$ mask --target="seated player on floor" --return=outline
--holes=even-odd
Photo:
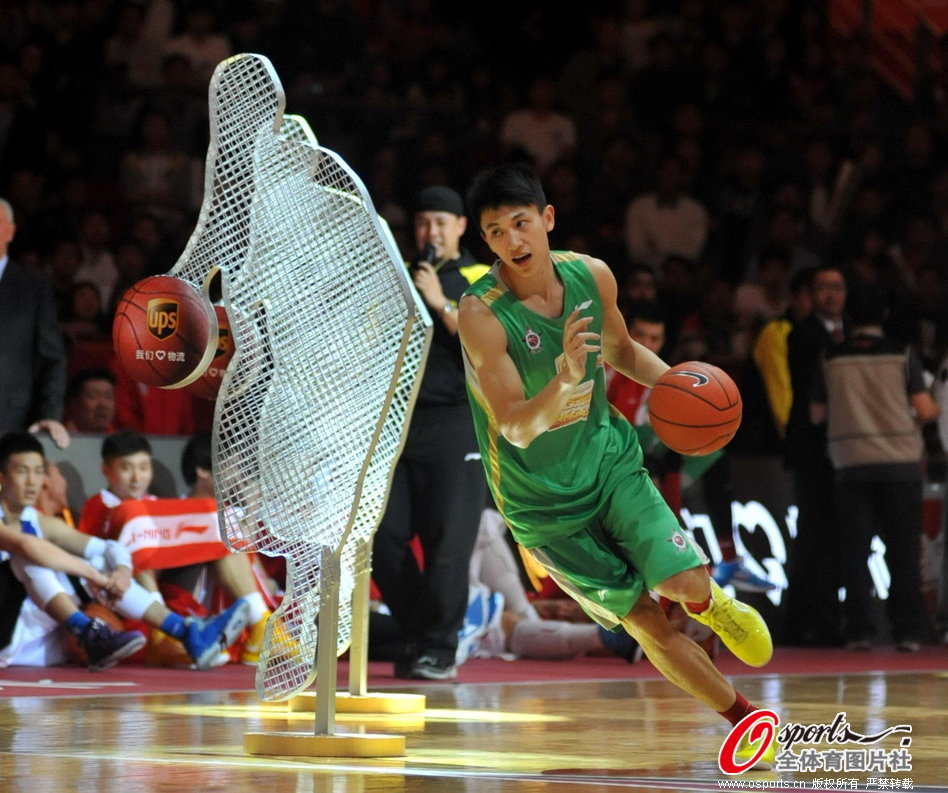
[[[22,585],[21,602],[4,601],[4,612],[18,608],[19,614],[8,643],[0,652],[0,667],[13,664],[43,666],[62,662],[66,656],[62,633],[57,628],[62,626],[87,654],[90,670],[106,669],[138,651],[146,641],[137,631],[113,631],[103,621],[86,617],[79,605],[90,599],[103,601],[124,617],[142,621],[182,642],[194,667],[209,668],[242,631],[247,623],[248,605],[240,599],[223,613],[207,619],[184,618],[170,611],[159,598],[132,580],[131,556],[121,543],[87,536],[57,518],[39,513],[34,507],[45,478],[45,456],[41,442],[27,432],[11,432],[0,438],[0,505],[4,526],[46,539],[68,553],[84,559],[106,577],[74,582],[64,573],[16,554],[10,560],[10,569]]]
[[[150,444],[144,436],[129,430],[121,430],[105,438],[102,447],[102,470],[108,486],[88,499],[82,510],[79,528],[84,533],[107,539],[121,539],[130,549],[135,562],[136,580],[146,589],[161,598],[161,584],[171,581],[174,573],[192,565],[210,563],[219,582],[228,595],[247,603],[249,634],[240,651],[240,661],[251,665],[257,662],[267,620],[271,612],[256,579],[248,555],[231,553],[221,541],[211,471],[210,435],[192,437],[182,453],[182,473],[191,490],[186,499],[159,499],[148,493],[153,477],[153,458]],[[145,662],[154,665],[188,665],[188,658],[183,648],[160,632],[152,632]]]

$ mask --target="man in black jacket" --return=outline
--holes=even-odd
[[[16,230],[12,208],[7,201],[0,199],[0,316],[3,328],[0,350],[0,433],[13,430],[47,431],[59,446],[68,444],[68,434],[60,422],[63,409],[66,374],[66,356],[62,335],[58,326],[52,289],[42,276],[9,260],[8,249]]]
[[[824,266],[817,269],[812,280],[813,313],[794,327],[787,338],[787,351],[793,397],[786,432],[786,466],[792,471],[798,512],[796,538],[790,550],[784,643],[795,645],[833,646],[841,643],[841,612],[838,594],[840,583],[840,533],[834,486],[834,471],[828,456],[825,426],[813,424],[810,415],[810,397],[813,382],[825,350],[842,342],[845,336],[843,318],[846,296],[846,283],[843,273],[835,267]]]
[[[372,576],[400,629],[406,647],[395,663],[395,675],[402,678],[449,679],[456,676],[455,654],[468,600],[469,565],[486,496],[486,486],[465,389],[463,362],[457,332],[457,303],[466,288],[488,269],[459,246],[467,224],[462,199],[453,189],[434,185],[419,192],[414,213],[414,235],[419,254],[411,263],[413,281],[435,320],[433,339],[403,453],[396,465],[389,502],[374,541]],[[423,554],[423,570],[416,560],[410,542],[417,534]]]

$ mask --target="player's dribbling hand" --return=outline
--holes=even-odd
[[[591,316],[579,317],[580,308],[576,308],[568,317],[564,327],[563,340],[563,365],[560,372],[567,373],[570,380],[574,385],[578,384],[583,378],[585,374],[587,357],[589,353],[598,352],[600,348],[599,344],[590,343],[600,340],[600,334],[586,330],[593,319]]]

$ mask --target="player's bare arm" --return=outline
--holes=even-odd
[[[84,556],[88,544],[92,538],[70,526],[55,516],[40,515],[40,522],[44,536],[52,543],[65,551],[67,555]],[[126,567],[118,567],[104,576],[89,565],[85,565],[96,575],[92,579],[85,573],[77,574],[102,588],[108,601],[115,602],[122,597],[131,585],[132,571]]]
[[[54,544],[71,554],[78,556],[82,556],[86,546],[91,538],[70,526],[57,517],[40,514],[39,519],[44,537]]]
[[[475,297],[467,297],[461,301],[459,312],[459,333],[468,358],[475,371],[485,400],[504,438],[517,447],[525,448],[537,437],[548,429],[565,407],[572,391],[584,375],[587,355],[599,351],[598,334],[585,330],[592,318],[580,317],[576,310],[569,317],[564,328],[564,354],[560,369],[545,387],[531,399],[526,398],[521,377],[507,351],[506,332],[488,307]]]
[[[63,550],[49,541],[21,531],[0,523],[0,548],[31,563],[84,578],[97,586],[105,586],[106,578],[86,561]]]
[[[617,300],[618,289],[613,273],[602,260],[585,255],[581,257],[591,272],[597,285],[604,311],[602,341],[602,348],[604,359],[624,375],[648,387],[653,387],[658,378],[670,367],[663,360],[630,337],[626,323],[618,307]]]

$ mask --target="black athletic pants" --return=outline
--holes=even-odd
[[[373,578],[414,656],[430,654],[446,662],[453,662],[468,600],[469,567],[486,493],[486,481],[477,446],[469,405],[415,408],[405,447],[397,464],[386,512],[375,536],[373,548]],[[414,535],[420,537],[425,567],[421,571],[409,543]]]
[[[798,510],[797,523],[797,536],[791,547],[788,569],[788,588],[786,594],[784,644],[811,646],[834,646],[841,643],[842,614],[838,591],[842,584],[841,563],[841,535],[835,489],[835,473],[828,458],[817,454],[807,467],[794,469],[794,487]]]

